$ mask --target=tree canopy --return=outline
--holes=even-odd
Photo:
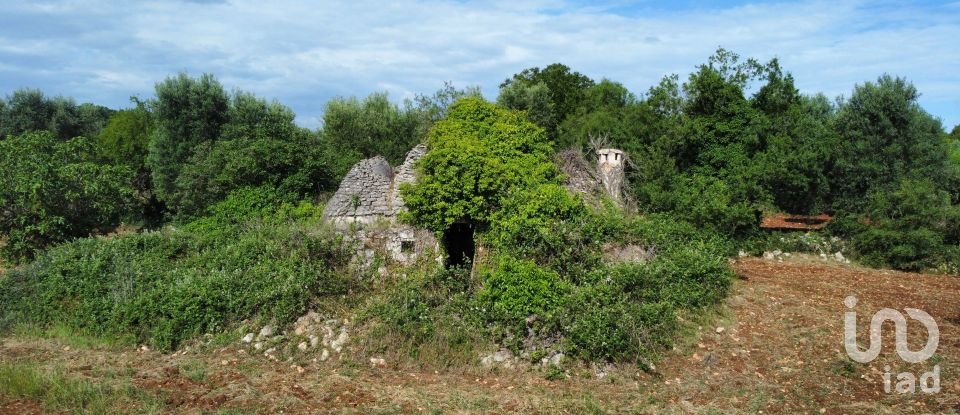
[[[453,105],[446,118],[435,125],[426,139],[430,150],[418,163],[420,178],[416,185],[401,188],[414,223],[435,231],[442,231],[457,221],[465,221],[484,226],[492,213],[497,211],[503,199],[516,190],[556,181],[558,172],[551,161],[552,147],[543,130],[527,120],[522,113],[505,109],[478,98],[465,98]]]

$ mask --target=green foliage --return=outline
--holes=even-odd
[[[695,225],[728,235],[739,235],[754,229],[758,223],[758,215],[747,202],[738,199],[727,183],[714,177],[697,174],[680,176],[675,179],[668,197],[669,209],[678,217],[688,221]]]
[[[500,86],[502,93],[497,102],[511,109],[526,111],[531,121],[544,128],[551,140],[557,140],[559,123],[575,112],[585,98],[587,89],[595,84],[592,80],[562,64],[554,63],[542,69],[535,67],[526,69],[503,82]]]
[[[616,287],[600,284],[581,288],[572,296],[572,300],[568,303],[568,316],[577,316],[570,319],[568,335],[571,355],[576,356],[588,361],[625,361],[643,363],[648,361],[664,348],[670,345],[678,327],[676,322],[675,309],[667,303],[640,303],[630,300],[625,294],[615,292]]]
[[[792,75],[784,73],[775,59],[763,65],[752,59],[743,61],[733,53],[720,48],[707,64],[701,65],[680,88],[677,77],[668,77],[650,91],[643,105],[650,128],[633,134],[641,139],[629,142],[637,164],[631,178],[634,182],[634,196],[645,210],[659,212],[671,212],[693,223],[733,236],[750,235],[758,224],[758,212],[762,210],[781,210],[804,213],[823,209],[829,184],[823,172],[830,162],[833,135],[827,126],[832,113],[830,106],[819,97],[801,97],[794,86]],[[749,99],[744,93],[753,82],[765,81]]]
[[[866,216],[861,220],[865,223],[853,238],[853,245],[864,263],[877,266],[887,266],[904,270],[919,271],[934,267],[943,260],[945,236],[952,234],[956,230],[948,230],[948,226],[955,226],[956,214],[947,193],[938,189],[930,180],[903,180],[895,191],[890,192],[876,191],[870,195]]]
[[[189,158],[176,182],[176,194],[169,202],[183,218],[195,217],[204,213],[207,207],[221,200],[233,190],[245,187],[272,186],[292,197],[303,197],[321,190],[329,190],[336,187],[337,174],[332,167],[336,164],[334,152],[311,134],[298,130],[294,134],[277,138],[269,137],[222,140],[197,146],[193,155]]]
[[[597,265],[599,260],[595,247],[596,240],[591,231],[592,221],[597,220],[579,198],[570,194],[562,186],[554,184],[545,184],[528,190],[517,191],[505,198],[500,209],[492,215],[488,238],[493,245],[505,252],[509,252],[519,257],[530,258],[549,269],[567,273],[577,273],[584,269],[589,269]]]
[[[98,134],[113,111],[101,106],[87,103],[78,106],[72,99],[63,97],[47,98],[41,91],[33,89],[18,89],[4,101],[0,101],[0,140],[10,136],[15,136],[30,132],[48,131],[60,140],[66,140],[80,136],[93,137]]]
[[[490,343],[496,340],[478,318],[473,299],[475,292],[475,281],[471,279],[470,270],[465,268],[439,269],[428,260],[411,268],[403,268],[403,278],[398,281],[386,280],[381,288],[385,295],[374,297],[358,315],[357,322],[372,328],[361,342],[364,349],[393,361],[412,360],[416,366],[423,368],[460,368],[475,365],[478,353],[483,352]]]
[[[338,178],[345,169],[343,156],[333,151],[329,144],[308,131],[295,125],[293,111],[277,102],[268,102],[249,93],[237,92],[229,100],[224,118],[216,121],[221,123],[215,131],[192,131],[187,134],[217,134],[194,143],[180,162],[175,175],[165,192],[164,201],[182,220],[199,217],[208,207],[224,199],[231,191],[245,187],[272,186],[297,198],[336,187]],[[216,82],[212,79],[196,81],[177,79],[175,87],[167,86],[162,88],[192,88],[201,90],[199,100],[218,85],[202,86],[203,82]],[[178,85],[184,81],[188,86]]]
[[[499,209],[502,200],[513,192],[544,183],[557,183],[557,169],[550,161],[552,149],[542,130],[524,119],[521,113],[503,109],[476,98],[465,98],[452,106],[446,119],[437,123],[428,136],[429,151],[418,163],[420,177],[416,185],[400,187],[410,214],[407,218],[419,225],[438,232],[445,230],[456,221],[463,220],[485,226],[491,214]]]
[[[532,261],[526,261],[507,256],[501,256],[495,259],[496,265],[482,274],[484,285],[477,295],[477,301],[488,321],[504,323],[508,326],[522,324],[527,317],[535,315],[546,320],[552,320],[560,310],[560,306],[565,302],[565,297],[570,288],[557,273],[542,268]]]
[[[156,85],[156,99],[150,103],[156,118],[156,129],[150,142],[147,164],[151,171],[158,199],[165,201],[176,199],[176,182],[184,165],[193,153],[195,145],[218,139],[221,129],[228,119],[229,99],[221,84],[211,74],[204,74],[199,78],[192,78],[183,72],[175,77],[168,78]]]
[[[61,143],[49,133],[28,133],[0,141],[0,231],[9,238],[3,249],[3,256],[14,261],[30,258],[37,252],[53,244],[113,229],[132,207],[133,191],[130,187],[132,173],[125,167],[96,164],[94,160],[96,151],[92,142],[82,137]]]
[[[551,100],[549,89],[545,83],[540,82],[532,85],[525,85],[521,83],[511,83],[501,88],[497,101],[498,105],[508,108],[524,111],[530,121],[545,128],[549,127],[555,123],[554,104]]]
[[[316,219],[281,219],[272,215],[235,225],[223,220],[216,226],[188,226],[182,231],[151,232],[116,238],[78,240],[52,249],[28,266],[8,272],[0,298],[0,315],[7,324],[21,323],[46,324],[57,322],[94,335],[128,336],[162,349],[171,349],[184,340],[206,333],[221,330],[244,319],[256,318],[267,321],[287,322],[301,314],[312,298],[339,295],[350,289],[352,281],[334,271],[348,259],[348,250],[331,233],[305,230],[307,223],[316,223]],[[220,214],[244,202],[232,200],[216,211]]]
[[[559,127],[558,147],[563,148],[573,147],[582,148],[588,144],[588,140],[593,137],[607,137],[612,145],[632,154],[639,154],[643,146],[651,142],[658,126],[655,114],[650,106],[641,102],[620,83],[604,79],[586,90],[584,99],[579,107],[562,121]]]
[[[919,94],[915,87],[904,79],[883,75],[876,83],[868,82],[856,86],[850,99],[841,105],[835,127],[841,138],[836,149],[835,164],[831,175],[834,204],[838,210],[862,212],[868,195],[880,191],[888,191],[904,179],[928,179],[939,185],[945,183],[947,154],[944,142],[941,137],[942,127],[939,121],[924,111],[917,102]]]
[[[153,120],[146,108],[141,107],[133,109],[118,111],[111,116],[105,127],[97,137],[97,141],[101,155],[114,164],[121,164],[129,166],[134,171],[144,169],[149,145],[154,128]]]
[[[472,86],[462,89],[455,88],[453,84],[449,82],[445,82],[443,87],[430,96],[418,94],[415,97],[412,104],[421,119],[417,135],[421,137],[425,137],[434,124],[446,117],[451,106],[456,102],[464,98],[474,98],[483,99],[479,86]]]
[[[341,153],[340,157],[352,157],[354,161],[378,155],[384,156],[391,164],[396,165],[403,161],[405,154],[422,140],[425,129],[423,125],[430,121],[411,107],[401,108],[390,102],[386,93],[374,93],[361,101],[355,98],[336,98],[328,102],[324,113],[323,134],[327,141]],[[437,106],[434,111],[442,111],[442,107]]]

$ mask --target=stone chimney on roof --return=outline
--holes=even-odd
[[[604,148],[597,150],[598,160],[597,166],[601,182],[606,192],[617,202],[623,202],[622,192],[622,188],[625,178],[626,153],[622,150],[611,148]]]

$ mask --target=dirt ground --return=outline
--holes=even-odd
[[[162,412],[191,414],[210,413],[477,413],[488,414],[513,413],[546,414],[564,413],[717,414],[722,413],[833,414],[960,413],[960,278],[868,269],[819,261],[815,258],[793,257],[784,262],[747,257],[732,264],[740,278],[723,309],[708,323],[697,328],[649,373],[630,367],[570,367],[560,380],[547,380],[543,369],[481,370],[454,373],[403,369],[392,366],[377,368],[349,361],[305,363],[301,368],[244,353],[238,346],[171,354],[96,346],[68,348],[59,340],[14,337],[0,339],[0,363],[33,362],[43,367],[59,367],[69,376],[97,383],[125,382],[162,399]],[[872,314],[882,308],[917,308],[932,315],[940,329],[939,350],[925,363],[908,364],[899,360],[893,346],[892,325],[886,325],[881,357],[866,365],[847,359],[843,346],[844,299],[851,294],[858,298],[860,345],[868,344],[865,328]],[[919,377],[938,364],[941,371],[940,393],[885,394],[883,380],[885,366],[890,366],[895,384],[897,373],[910,372]],[[40,403],[0,396],[0,414],[44,413],[45,407]],[[920,324],[910,324],[908,333],[914,351],[927,340]]]

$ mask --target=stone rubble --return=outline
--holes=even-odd
[[[256,336],[252,332],[244,335],[239,342],[271,360],[279,360],[281,354],[287,356],[291,353],[306,353],[319,352],[319,361],[326,361],[330,359],[333,353],[338,354],[342,353],[349,342],[350,337],[349,320],[324,317],[314,311],[310,311],[296,320],[291,330],[283,335],[279,334],[275,335],[275,328],[270,325],[265,325]]]

